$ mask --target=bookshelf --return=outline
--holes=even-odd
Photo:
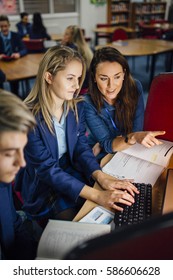
[[[107,21],[108,23],[116,26],[118,25],[129,26],[130,22],[130,0],[107,0]]]
[[[142,21],[146,22],[146,23],[151,21],[149,20],[164,20],[165,18],[165,14],[166,10],[167,2],[163,1],[152,1],[148,2],[141,2],[143,3],[135,2],[131,3],[131,26],[132,28],[136,28],[137,27],[139,22]]]

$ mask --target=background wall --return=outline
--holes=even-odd
[[[43,14],[43,19],[45,26],[46,26],[49,33],[63,33],[65,29],[68,25],[79,25],[86,30],[86,36],[92,37],[93,39],[94,35],[94,34],[92,30],[94,29],[97,23],[106,23],[107,19],[107,5],[96,6],[90,3],[90,0],[76,0],[77,2],[77,12],[75,13],[69,13],[47,14]],[[16,23],[20,20],[20,16],[11,16],[13,15],[9,16],[9,17],[11,24],[11,29],[15,31],[16,31],[16,26],[15,28]],[[32,15],[29,16],[30,21],[32,21]]]
[[[77,12],[75,13],[68,13],[48,14],[44,14],[43,17],[44,23],[49,33],[63,33],[65,29],[68,25],[75,24],[80,26],[86,30],[86,36],[88,36],[92,38],[92,44],[94,40],[94,34],[92,30],[95,28],[97,23],[106,23],[107,21],[107,4],[99,6],[94,5],[90,3],[90,0],[76,0],[77,4]],[[20,17],[18,16],[9,16],[11,24],[11,28],[12,30],[16,30],[15,25],[20,19]],[[167,9],[166,18],[168,11],[169,7],[172,0],[166,0],[167,4]],[[32,16],[30,14],[30,21],[32,20]]]

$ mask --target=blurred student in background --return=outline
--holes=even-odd
[[[4,15],[0,15],[0,31],[1,29],[0,36],[0,60],[7,59],[18,59],[23,56],[27,54],[27,50],[20,36],[17,32],[10,31],[10,23],[8,17]],[[12,81],[14,82],[10,82],[11,92],[12,92],[17,95],[19,94],[18,89],[19,91],[19,85],[18,81]]]
[[[12,195],[12,187],[10,183],[14,180],[16,175],[20,168],[25,166],[25,162],[23,152],[23,150],[27,142],[27,132],[35,126],[35,119],[27,107],[19,98],[12,94],[3,90],[0,90],[0,235],[1,259],[15,259],[19,260],[28,259],[34,259],[36,255],[37,243],[34,237],[35,232],[34,232],[31,221],[26,220],[22,222],[21,216],[15,211]]]
[[[79,52],[83,57],[85,61],[86,65],[86,76],[83,84],[81,93],[85,93],[88,89],[88,75],[89,75],[88,71],[93,55],[93,53],[87,42],[86,43],[85,38],[83,32],[81,28],[75,25],[71,25],[67,27],[64,33],[64,37],[61,43],[63,45],[65,45],[71,48],[78,50]]]
[[[30,39],[39,39],[50,40],[51,38],[49,34],[48,35],[47,30],[43,23],[42,17],[40,13],[39,12],[35,12],[33,15],[33,19],[32,24],[31,26],[29,35]]]
[[[30,30],[31,26],[31,24],[28,20],[28,14],[27,12],[23,12],[21,13],[20,14],[20,18],[21,18],[20,22],[17,23],[16,26],[17,29],[19,34],[20,34],[21,38],[28,37],[29,37]]]
[[[96,51],[90,65],[89,94],[85,95],[85,112],[86,122],[89,130],[88,140],[96,157],[100,159],[108,153],[114,153],[126,149],[131,145],[134,145],[136,142],[142,144],[147,147],[151,147],[162,143],[154,137],[165,133],[164,131],[150,132],[143,131],[144,110],[143,91],[141,83],[137,80],[134,80],[130,72],[129,66],[126,59],[119,51],[112,47],[105,47]]]

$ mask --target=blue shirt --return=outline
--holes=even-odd
[[[114,122],[116,111],[115,106],[110,105],[104,100],[104,105],[100,112],[98,111],[93,103],[91,98],[89,94],[85,94],[85,116],[88,132],[88,141],[92,148],[98,141],[106,153],[113,153],[112,146],[112,142],[114,139],[116,137],[124,134],[124,132],[119,130],[116,126]],[[143,130],[144,112],[144,108],[143,91],[141,83],[138,81],[136,81],[137,88],[139,92],[139,97],[133,122],[133,127],[132,132]]]
[[[54,127],[58,143],[59,158],[60,158],[64,155],[63,154],[67,152],[66,135],[66,120],[65,116],[66,112],[66,109],[65,109],[63,114],[59,123],[58,121],[54,116],[53,119]],[[65,106],[63,107],[65,108]]]

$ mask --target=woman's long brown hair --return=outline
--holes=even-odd
[[[112,47],[103,47],[105,48],[98,49],[95,53],[90,65],[89,74],[90,72],[89,85],[89,92],[91,96],[92,100],[96,107],[99,112],[103,106],[103,101],[104,101],[102,93],[99,90],[95,81],[96,70],[98,65],[103,62],[116,62],[120,64],[125,74],[123,84],[121,89],[116,99],[115,105],[116,113],[115,122],[118,127],[122,131],[126,134],[130,133],[132,131],[133,121],[134,116],[138,100],[139,94],[134,80],[131,75],[128,63],[124,56],[116,49]]]

